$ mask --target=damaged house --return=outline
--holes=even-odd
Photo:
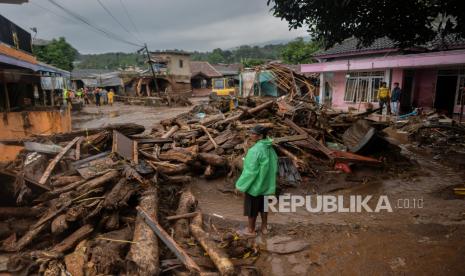
[[[32,53],[31,35],[26,31],[4,17],[0,15],[0,110],[3,114],[0,124],[0,161],[9,160],[15,157],[22,148],[16,142],[32,135],[66,132],[71,130],[71,119],[69,110],[58,107],[61,92],[69,83],[69,72],[54,67],[40,62],[36,58]]]
[[[378,89],[383,81],[387,82],[387,86],[392,90],[394,82],[399,84],[403,92],[401,98],[400,109],[401,113],[407,113],[416,107],[439,110],[450,115],[460,112],[461,92],[465,83],[465,41],[451,37],[446,37],[444,41],[438,39],[424,46],[407,49],[400,49],[389,38],[381,38],[376,40],[369,46],[358,47],[359,41],[355,38],[349,38],[331,48],[317,53],[313,56],[319,63],[303,64],[301,70],[305,73],[320,73],[320,102],[329,104],[335,108],[345,110],[352,108],[363,110],[371,106],[378,108]]]
[[[192,92],[194,96],[204,96],[209,95],[212,91],[212,84],[214,78],[222,78],[223,74],[216,70],[209,62],[203,61],[190,61],[191,74],[191,78]]]
[[[171,51],[150,52],[151,57],[148,62],[152,68],[149,68],[141,72],[138,77],[134,78],[130,82],[126,83],[126,87],[130,87],[128,93],[135,92],[134,94],[141,96],[152,96],[152,92],[158,92],[191,93],[191,79],[190,58],[190,54],[182,51],[173,50]]]

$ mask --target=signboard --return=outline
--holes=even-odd
[[[0,14],[0,42],[4,43],[12,47],[32,54],[32,44],[31,37],[30,33],[26,31],[6,18]]]

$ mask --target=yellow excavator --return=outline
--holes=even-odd
[[[228,96],[235,93],[234,79],[221,77],[223,78],[213,78],[212,81],[212,93],[214,93],[219,96]]]

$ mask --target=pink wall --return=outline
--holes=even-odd
[[[400,87],[402,88],[403,86],[404,70],[399,68],[394,68],[393,70],[392,68],[391,79],[391,84],[388,86],[392,88],[394,87],[394,83],[398,82]]]
[[[333,90],[332,93],[332,107],[339,110],[343,110],[347,111],[351,107],[361,111],[366,111],[366,103],[353,103],[345,102],[344,99],[346,79],[346,72],[335,72],[333,78],[327,80],[330,84]],[[374,108],[378,108],[380,106],[376,103],[372,103]]]
[[[415,71],[414,80],[414,89],[413,106],[433,108],[435,93],[437,77],[437,69],[431,69],[419,69]]]

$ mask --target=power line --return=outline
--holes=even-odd
[[[70,10],[53,0],[48,0],[49,2],[63,11],[72,17],[81,22],[100,32],[109,38],[114,40],[134,46],[139,47],[143,47],[143,46],[124,39],[120,37],[116,34],[106,30],[98,26],[96,26],[92,24],[86,19],[78,14]]]
[[[97,1],[100,5],[113,20],[122,28],[129,34],[131,35],[137,40],[141,43],[142,43],[139,39],[126,28],[113,14],[101,1],[102,0],[97,0]]]
[[[124,4],[122,0],[120,0],[120,3],[123,8],[124,11],[136,33],[137,36],[140,37],[140,33],[136,25],[132,19],[132,17],[131,17],[127,8]]]

